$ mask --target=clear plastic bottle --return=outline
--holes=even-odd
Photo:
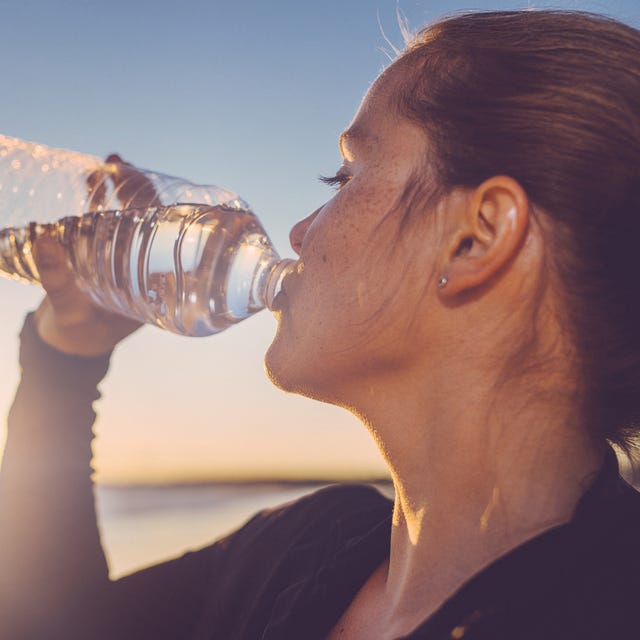
[[[33,245],[41,234],[54,235],[64,247],[82,288],[105,309],[188,336],[212,335],[272,304],[285,275],[293,268],[293,260],[280,259],[255,214],[235,193],[215,187],[197,185],[165,175],[135,168],[113,155],[105,162],[96,157],[47,147],[0,135],[0,225],[0,274],[39,284],[40,277],[31,253]]]

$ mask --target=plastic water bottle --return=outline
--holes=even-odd
[[[0,135],[0,225],[0,274],[36,284],[41,281],[32,253],[32,246],[43,233],[53,236],[63,245],[80,284],[96,304],[108,310],[188,336],[202,336],[214,334],[272,304],[285,275],[290,272],[295,261],[279,258],[255,214],[235,193],[211,186],[195,185],[184,180],[136,168],[111,155],[105,162],[96,157],[48,147]]]

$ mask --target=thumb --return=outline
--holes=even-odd
[[[53,234],[47,233],[38,238],[35,242],[33,248],[34,259],[37,267],[42,285],[49,295],[53,295],[71,287],[76,287],[74,274],[65,249]]]

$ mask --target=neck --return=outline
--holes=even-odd
[[[578,502],[601,465],[603,452],[575,422],[570,399],[543,393],[522,395],[510,389],[498,402],[480,376],[475,381],[455,379],[457,388],[476,389],[473,398],[465,394],[463,410],[458,403],[441,400],[458,397],[455,389],[437,389],[427,398],[420,392],[412,408],[405,384],[398,396],[403,405],[394,406],[393,395],[385,392],[379,412],[373,411],[365,416],[390,466],[396,493],[390,555],[384,590],[384,607],[390,629],[408,632],[458,590],[473,575],[510,550],[549,529],[569,521]]]

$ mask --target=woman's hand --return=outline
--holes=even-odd
[[[94,211],[119,208],[146,208],[162,205],[153,183],[145,173],[139,170],[116,154],[111,154],[106,159],[103,167],[93,172],[88,176],[86,181],[88,193],[88,211]]]
[[[34,258],[40,274],[42,284],[47,294],[35,315],[37,329],[41,338],[51,346],[65,353],[84,356],[95,356],[109,353],[120,341],[138,328],[140,323],[116,314],[105,311],[96,306],[86,294],[78,286],[64,249],[53,234],[44,233],[34,244]]]
[[[89,297],[78,285],[64,250],[53,234],[45,233],[34,244],[34,255],[46,296],[36,313],[36,323],[40,337],[50,345],[61,351],[76,355],[93,356],[109,353],[117,343],[141,326],[138,322],[103,310],[94,304]],[[144,174],[114,153],[106,159],[104,168],[93,172],[87,177],[88,211],[99,211],[113,206],[146,208],[159,205],[159,200],[153,184]]]

